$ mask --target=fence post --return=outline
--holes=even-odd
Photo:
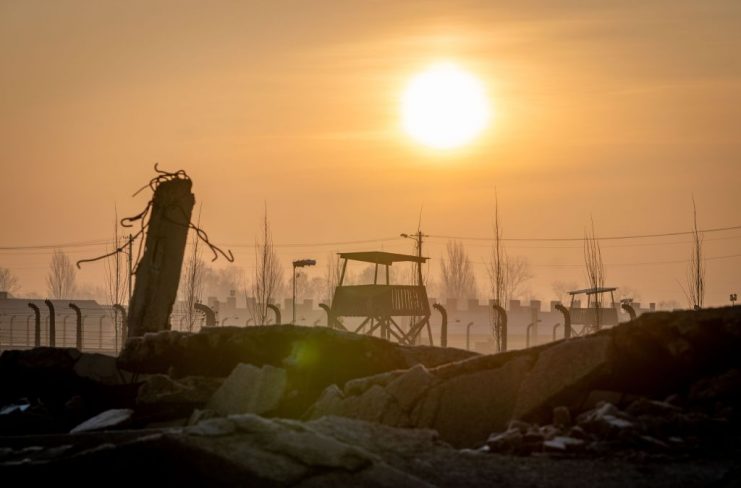
[[[195,303],[193,307],[196,310],[201,312],[205,315],[206,321],[207,326],[216,326],[216,320],[214,311],[208,306],[200,303]]]
[[[275,314],[276,318],[276,325],[281,325],[282,323],[281,313],[279,308],[276,305],[272,304],[267,304],[267,307],[271,309]]]
[[[623,310],[624,310],[629,314],[631,322],[637,318],[636,313],[634,309],[631,305],[627,303],[623,303],[621,306]]]
[[[34,347],[39,347],[41,344],[41,311],[38,306],[34,303],[29,303],[28,306],[33,311],[35,319],[36,319],[33,343]]]
[[[48,330],[49,338],[49,347],[55,347],[55,338],[56,334],[55,319],[55,310],[53,305],[50,300],[46,299],[45,303],[49,309],[49,332]]]
[[[565,327],[564,337],[568,340],[571,336],[571,322],[570,313],[568,309],[559,303],[554,307],[562,313],[564,318],[564,329]]]
[[[436,303],[432,306],[441,313],[441,347],[447,347],[448,332],[447,328],[448,322],[447,312],[445,308],[441,305]]]
[[[83,338],[82,317],[80,307],[73,303],[69,303],[69,307],[75,311],[76,315],[76,346],[78,350],[82,351]]]

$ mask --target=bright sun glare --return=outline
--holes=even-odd
[[[402,122],[404,130],[415,140],[426,146],[438,149],[453,149],[469,143],[487,126],[490,116],[489,103],[483,83],[476,77],[451,63],[440,63],[433,66],[411,79],[402,95]]]

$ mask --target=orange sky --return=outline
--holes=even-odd
[[[741,225],[739,184],[741,180],[741,3],[737,1],[507,2],[426,1],[92,2],[1,0],[0,5],[0,229],[0,246],[74,242],[109,237],[114,203],[122,215],[137,213],[145,200],[130,195],[152,176],[152,165],[185,170],[192,176],[197,201],[203,204],[202,223],[216,243],[254,243],[263,206],[267,202],[276,243],[316,243],[388,238],[415,230],[421,206],[423,230],[434,235],[490,237],[494,187],[498,191],[506,237],[579,237],[592,214],[599,235],[618,235],[690,230],[691,194],[695,196],[701,228]],[[482,78],[492,99],[494,123],[471,147],[439,154],[412,143],[399,129],[399,95],[410,77],[438,60],[451,60]],[[691,251],[688,237],[602,244],[608,284],[636,288],[644,301],[683,300],[677,280],[684,280],[685,264],[634,264],[685,260]],[[534,267],[530,293],[547,301],[553,280],[584,282],[582,247],[577,243],[510,245],[509,253],[527,256]],[[0,250],[0,266],[10,267],[21,279],[23,292],[45,293],[44,278],[50,252]],[[725,303],[730,291],[740,291],[741,257],[708,260],[708,302]],[[377,245],[280,247],[285,264],[298,257],[325,259],[329,252],[377,248],[410,252],[410,241],[395,238]],[[741,231],[706,235],[707,257],[738,255]],[[480,285],[485,285],[486,242],[465,242],[477,267]],[[426,248],[435,275],[446,239],[436,238]],[[102,266],[91,265],[79,273],[81,282],[99,283]],[[238,267],[251,265],[251,248],[234,246]],[[97,254],[97,248],[71,250],[74,258]]]

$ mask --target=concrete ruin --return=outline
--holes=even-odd
[[[192,182],[188,177],[173,177],[162,181],[157,180],[151,203],[151,213],[146,231],[146,238],[144,251],[136,270],[136,280],[128,315],[128,337],[141,336],[148,332],[156,332],[170,329],[169,319],[177,294],[185,248],[195,197],[191,192]]]
[[[131,339],[118,360],[56,347],[4,352],[0,360],[0,471],[40,482],[68,475],[85,484],[103,475],[123,484],[135,482],[145,473],[147,482],[192,485],[322,486],[331,485],[376,486],[567,486],[736,486],[741,479],[737,466],[741,443],[741,308],[646,314],[631,322],[593,334],[526,349],[485,356],[449,348],[398,345],[381,339],[318,327],[213,328],[193,334],[165,331]]]

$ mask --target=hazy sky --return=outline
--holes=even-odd
[[[490,237],[494,189],[498,192],[505,237],[580,237],[592,215],[599,235],[646,234],[690,230],[693,193],[701,229],[741,225],[741,1],[724,1],[346,1],[86,1],[0,1],[0,246],[66,243],[109,238],[115,204],[122,215],[138,213],[147,197],[130,195],[152,176],[155,162],[168,169],[184,169],[193,177],[196,201],[203,204],[201,222],[215,242],[231,244],[239,266],[248,268],[265,201],[277,244],[389,239],[375,244],[279,248],[285,264],[296,258],[314,257],[324,262],[329,252],[379,248],[411,252],[411,242],[394,236],[416,230],[421,207],[423,231],[436,236]],[[474,145],[458,151],[436,152],[419,147],[400,131],[399,97],[409,77],[440,60],[452,61],[483,79],[493,104],[493,123]],[[678,281],[683,281],[690,245],[687,236],[602,243],[608,284],[638,289],[643,302],[675,299],[684,303]],[[550,284],[557,279],[585,284],[581,242],[509,244],[510,254],[527,256],[533,266],[532,294],[551,299]],[[741,291],[741,230],[706,235],[707,257],[738,256],[708,261],[708,300],[714,304],[726,303],[730,291]],[[0,251],[0,266],[10,267],[21,279],[23,291],[45,293],[44,277],[51,251]],[[486,241],[465,241],[485,286]],[[428,240],[434,276],[447,239],[441,237]],[[99,283],[102,265],[88,265],[79,276],[81,282]],[[98,247],[69,249],[74,259],[97,254]]]

